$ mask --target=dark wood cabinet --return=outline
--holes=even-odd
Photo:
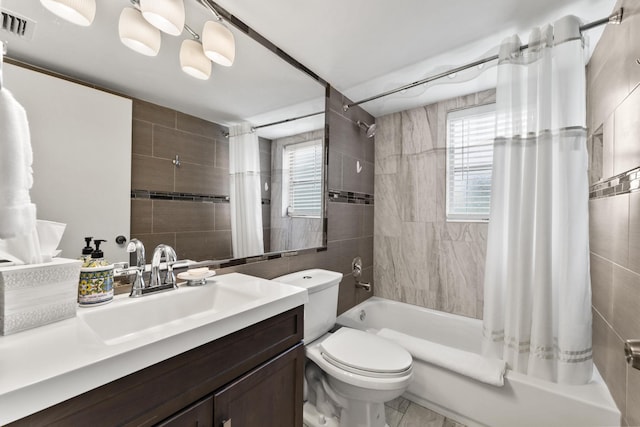
[[[182,411],[162,422],[158,424],[158,427],[213,427],[213,397],[208,397],[190,406]]]
[[[226,423],[235,427],[293,427],[302,425],[302,385],[297,379],[302,377],[302,368],[305,356],[304,347],[298,346],[281,355],[256,369],[225,387],[214,394],[214,426],[221,427]]]
[[[302,397],[304,359],[303,334],[303,307],[301,306],[183,353],[12,423],[10,426],[189,426],[209,426],[222,427],[222,422],[231,418],[234,427],[302,427]]]

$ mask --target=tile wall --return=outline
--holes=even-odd
[[[228,140],[223,136],[227,128],[164,107],[134,99],[133,106],[132,163],[131,237],[140,239],[146,245],[148,262],[155,246],[161,243],[168,244],[175,248],[180,258],[200,259],[231,258],[231,232],[229,203]],[[181,166],[172,164],[177,154]]]
[[[179,258],[197,259],[227,259],[232,257],[231,229],[229,197],[228,139],[224,136],[228,128],[177,111],[135,99],[133,103],[131,237],[141,239],[148,249],[165,242],[175,248]],[[271,140],[260,138],[259,144],[262,181],[271,184]],[[270,251],[270,202],[271,192],[269,188],[262,187],[264,240],[266,252]],[[179,156],[180,165],[176,166],[173,162]],[[149,262],[152,251],[148,250],[147,257]]]
[[[397,113],[378,118],[377,123],[375,162],[375,185],[376,189],[374,275],[376,285],[375,294],[382,297],[457,314],[478,318],[482,318],[484,264],[488,223],[472,222],[446,222],[445,217],[446,114],[450,111],[495,102],[495,91],[491,90]]]
[[[632,0],[624,0],[617,3],[616,8],[624,5],[624,17],[621,26],[607,26],[587,67],[588,121],[592,154],[591,175],[596,184],[592,186],[589,206],[590,216],[591,276],[593,300],[593,351],[595,363],[606,382],[623,416],[623,425],[640,426],[640,371],[628,367],[625,362],[623,347],[625,339],[640,339],[640,205],[640,87],[640,66],[636,61],[640,56],[640,3]]]
[[[309,268],[323,268],[341,272],[345,275],[340,286],[338,313],[342,312],[369,297],[371,293],[355,288],[351,270],[351,260],[359,255],[363,261],[363,281],[373,282],[374,156],[374,143],[354,124],[358,119],[373,124],[374,118],[359,107],[354,107],[343,113],[342,105],[349,101],[336,90],[331,87],[327,92],[329,109],[327,119],[327,131],[329,136],[328,187],[332,196],[327,204],[327,250],[233,266],[218,270],[219,274],[236,271],[261,277],[269,278]],[[155,158],[153,148],[154,131],[157,126],[175,135],[191,133],[208,138],[208,144],[215,144],[214,160],[208,160],[207,166],[213,171],[205,172],[214,177],[228,174],[228,165],[222,160],[228,158],[228,147],[218,125],[191,118],[191,127],[185,129],[187,117],[181,113],[143,102],[134,102],[134,141],[140,139],[140,143],[134,142],[132,166],[132,189],[145,183],[135,170],[147,170],[149,174],[162,175],[156,191],[184,191],[182,185],[185,181],[170,161],[177,154],[169,150],[163,158]],[[221,203],[210,203],[209,212],[203,213],[197,209],[185,209],[196,219],[213,217],[213,230],[203,233],[197,233],[189,229],[192,220],[183,221],[180,230],[154,233],[152,212],[156,215],[155,201],[132,199],[132,237],[138,236],[148,248],[160,243],[174,243],[178,249],[185,235],[193,236],[193,240],[206,252],[214,241],[225,239],[228,231],[228,241],[230,246],[230,229],[216,229],[216,224],[227,224],[229,213],[220,207]],[[200,156],[194,158],[180,153],[181,159],[194,161],[193,174],[203,175]],[[224,194],[222,186],[211,189],[214,194]],[[169,211],[164,218],[172,218],[175,214],[170,211],[175,205],[169,205]],[[168,174],[174,180],[170,182],[163,174]],[[211,258],[197,255],[196,259]],[[185,135],[188,141],[192,135]]]

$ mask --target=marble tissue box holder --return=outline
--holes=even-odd
[[[7,335],[76,316],[78,282],[80,273],[81,261],[77,260],[61,258],[55,258],[49,263],[4,267],[0,267],[0,335]]]

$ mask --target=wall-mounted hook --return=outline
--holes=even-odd
[[[173,159],[172,162],[176,167],[179,167],[181,163],[179,158],[179,154],[178,156],[176,153],[174,161]]]

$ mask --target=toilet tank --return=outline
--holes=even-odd
[[[275,281],[300,287],[307,289],[309,300],[304,306],[304,343],[310,343],[327,332],[334,326],[336,321],[339,285],[343,276],[342,273],[319,269],[312,269],[289,274],[273,279]]]

